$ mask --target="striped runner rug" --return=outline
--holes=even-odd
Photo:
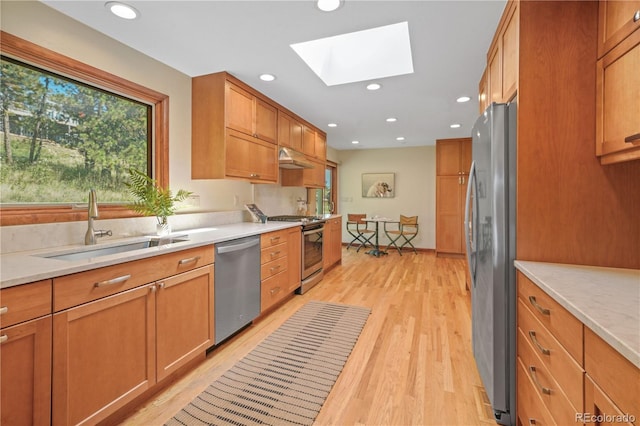
[[[309,301],[247,355],[167,422],[166,426],[185,425],[311,425],[314,421],[353,348],[370,313],[368,308],[316,301]]]

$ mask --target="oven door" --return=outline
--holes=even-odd
[[[305,230],[303,228],[302,237],[302,258],[301,267],[302,271],[301,278],[303,280],[318,271],[322,269],[323,261],[323,245],[322,241],[323,237],[323,225],[321,225],[315,229]]]

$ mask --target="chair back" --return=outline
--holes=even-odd
[[[418,216],[408,216],[400,215],[400,224],[404,226],[406,225],[411,226],[416,226],[418,223]]]
[[[366,223],[364,220],[366,218],[366,214],[348,214],[348,222],[363,224]]]

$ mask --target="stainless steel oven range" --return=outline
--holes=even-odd
[[[319,282],[323,276],[323,233],[325,220],[315,216],[305,216],[285,215],[268,217],[268,221],[277,221],[302,222],[301,279],[301,286],[295,293],[302,294]]]

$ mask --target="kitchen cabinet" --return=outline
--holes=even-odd
[[[598,59],[603,56],[623,40],[640,27],[640,0],[627,0],[621,1],[615,0],[599,1],[598,22]]]
[[[335,217],[326,220],[324,227],[323,240],[323,269],[326,271],[335,265],[341,263],[342,245],[342,217]]]
[[[584,405],[583,389],[584,385],[583,350],[583,324],[545,293],[524,275],[518,271],[517,280],[518,292],[517,305],[517,391],[517,413],[522,424],[529,424],[529,419],[541,419],[548,424],[568,424],[575,423],[576,413],[582,413]]]
[[[485,69],[479,83],[478,93],[479,93],[478,97],[479,107],[479,114],[483,113],[489,105],[488,85],[487,76],[487,70]]]
[[[291,148],[299,152],[303,152],[303,144],[302,140],[303,130],[303,125],[295,119],[281,110],[278,110],[278,145]]]
[[[637,21],[634,26],[634,31],[608,51],[604,56],[597,61],[596,72],[596,152],[602,164],[607,164],[640,159],[640,91],[640,28]],[[600,6],[600,13],[613,10],[612,6]],[[640,11],[639,2],[635,2]],[[601,23],[607,19],[601,18]]]
[[[262,183],[276,183],[278,178],[277,147],[277,106],[259,93],[227,73],[223,72],[196,77],[192,81],[192,179],[215,179],[230,178]]]
[[[0,290],[0,319],[2,328],[0,330],[0,400],[0,424],[9,425],[43,425],[50,424],[51,416],[51,363],[52,322],[51,315],[51,280],[46,280]]]
[[[53,423],[61,425],[99,422],[151,388],[168,375],[198,356],[204,357],[205,351],[213,342],[213,246],[205,246],[60,277],[53,280],[54,297],[53,336]]]
[[[315,151],[316,147],[315,142],[315,130],[311,127],[305,125],[303,128],[303,153],[309,157],[315,157],[316,155]]]
[[[309,162],[313,165],[313,168],[307,169],[281,169],[281,186],[297,186],[311,188],[325,188],[325,161],[309,157],[308,158]]]
[[[326,161],[326,134],[316,130],[315,135],[315,157],[322,161]]]
[[[509,1],[506,7],[491,45],[487,58],[487,68],[486,75],[489,96],[487,105],[493,102],[506,102],[512,99],[515,95],[517,90],[518,76],[518,54],[519,20],[518,2],[514,1]]]
[[[289,229],[282,230],[261,234],[261,312],[265,312],[286,297],[291,294],[290,285],[289,262],[288,258],[289,252]]]
[[[465,254],[465,241],[463,229],[466,190],[471,160],[471,138],[461,138],[457,139],[437,140],[436,145],[436,253]]]

